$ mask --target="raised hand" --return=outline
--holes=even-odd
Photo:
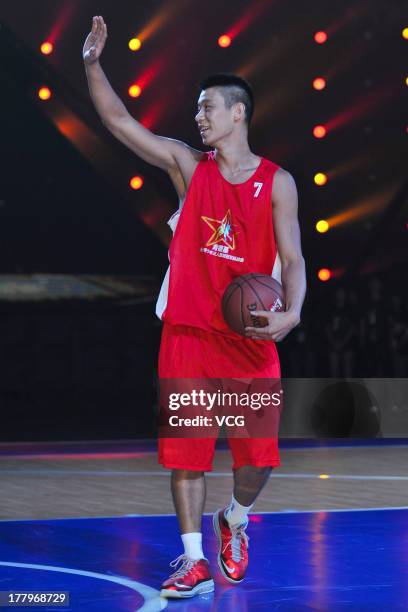
[[[86,39],[83,50],[83,58],[85,63],[89,65],[95,63],[99,58],[104,48],[107,37],[107,27],[102,17],[100,16],[94,16],[93,19],[91,32],[89,34]]]

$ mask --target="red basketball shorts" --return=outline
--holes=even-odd
[[[280,379],[280,365],[275,343],[268,341],[257,341],[249,339],[238,341],[219,334],[215,334],[196,328],[164,323],[162,333],[159,360],[159,378],[210,378],[215,379],[227,377],[242,379],[249,378]],[[165,468],[204,471],[211,471],[215,448],[216,438],[173,438],[161,437],[159,441],[159,461]],[[275,467],[280,465],[277,433],[274,437],[264,438],[228,438],[228,442],[233,458],[233,470],[245,465],[261,467],[270,466]]]

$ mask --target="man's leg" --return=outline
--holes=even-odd
[[[213,592],[214,584],[207,559],[205,559],[202,548],[202,542],[201,525],[206,493],[206,487],[204,471],[181,469],[173,469],[171,476],[171,488],[173,500],[180,528],[181,536],[184,547],[184,554],[180,556],[169,565],[177,569],[162,585],[161,595],[165,597],[176,598],[190,597],[202,593]]]
[[[202,542],[201,525],[206,493],[205,471],[211,470],[215,444],[215,438],[197,438],[186,435],[178,438],[159,437],[159,462],[165,467],[171,469],[171,489],[175,509],[178,519],[185,554],[180,555],[170,564],[176,571],[162,584],[161,596],[176,598],[190,597],[200,593],[208,593],[215,589],[208,562],[202,551]],[[173,391],[186,392],[195,390],[197,385],[193,380],[207,377],[203,363],[203,352],[204,332],[196,329],[182,326],[174,326],[164,323],[159,360],[159,378],[177,386]]]
[[[265,485],[269,478],[273,468],[271,466],[263,467],[258,467],[250,465],[245,465],[234,470],[234,487],[233,496],[238,503],[244,507],[249,507],[253,505],[256,499]]]
[[[206,494],[206,484],[204,472],[191,470],[173,469],[171,476],[171,491],[181,533],[185,533],[201,531],[201,522],[204,509]]]
[[[234,488],[231,502],[225,512],[225,517],[230,525],[240,525],[246,523],[248,519],[248,514],[252,507],[256,499],[268,480],[273,469],[271,466],[263,467],[258,467],[249,465],[245,465],[234,470]]]
[[[272,466],[260,467],[249,465],[242,465],[234,470],[234,488],[231,503],[227,508],[218,510],[213,517],[213,522],[219,545],[218,564],[222,573],[228,582],[237,584],[243,580],[248,564],[248,538],[245,532],[248,522],[248,515],[257,497],[266,483],[272,470]]]

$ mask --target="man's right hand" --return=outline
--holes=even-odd
[[[100,16],[94,16],[93,19],[91,32],[89,34],[86,39],[83,50],[83,56],[84,62],[88,65],[94,64],[99,58],[104,48],[107,37],[107,27],[102,17]]]
[[[180,199],[183,199],[196,167],[204,154],[200,151],[192,148],[180,141],[156,135],[132,117],[121,100],[111,86],[98,60],[104,48],[107,36],[107,28],[102,16],[95,16],[93,20],[92,29],[85,42],[83,52],[83,56],[91,98],[103,123],[116,138],[146,162],[162,169],[168,173],[174,185]]]

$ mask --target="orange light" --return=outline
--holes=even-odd
[[[139,85],[135,84],[134,84],[130,86],[128,92],[131,97],[135,98],[139,97],[142,91],[141,87]]]
[[[319,31],[315,33],[314,38],[315,42],[319,44],[322,44],[326,42],[328,37],[327,36],[326,32],[322,31]]]
[[[142,177],[138,176],[133,176],[130,181],[130,185],[132,189],[136,190],[140,189],[143,185],[143,181]]]
[[[325,220],[319,220],[316,224],[316,230],[320,233],[324,233],[328,231],[329,227],[329,223]]]
[[[47,87],[41,87],[38,92],[38,96],[41,100],[45,101],[51,98],[51,90]]]
[[[321,186],[326,184],[328,179],[326,174],[322,173],[318,172],[320,173],[315,174],[314,179],[315,184]]]
[[[42,43],[40,49],[42,54],[43,53],[44,55],[48,55],[52,53],[53,51],[53,44],[50,42],[47,41]]]
[[[128,42],[129,47],[132,51],[136,51],[140,49],[141,47],[141,42],[139,38],[133,38]]]
[[[325,282],[329,280],[331,277],[331,272],[330,270],[326,268],[323,268],[318,271],[318,277],[321,281]]]
[[[326,135],[327,131],[325,127],[322,125],[318,125],[314,127],[313,131],[313,135],[317,138],[322,138]]]
[[[319,77],[315,79],[314,78],[313,85],[314,89],[319,90],[321,90],[325,88],[326,86],[326,81],[324,78],[320,77]]]
[[[407,27],[402,30],[402,34],[403,38],[408,40],[408,27]]]
[[[218,41],[218,45],[223,48],[229,47],[231,44],[231,37],[227,35],[223,35],[219,37]]]

